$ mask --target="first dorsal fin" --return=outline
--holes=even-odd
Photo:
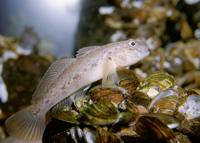
[[[76,58],[81,58],[93,51],[97,50],[96,49],[100,48],[100,46],[88,46],[90,47],[85,47],[78,50],[76,56]]]
[[[42,78],[39,84],[34,93],[32,98],[32,102],[34,102],[43,97],[50,87],[52,83],[54,83],[57,78],[58,78],[60,74],[62,74],[64,70],[76,60],[75,58],[62,58],[64,59],[60,59],[51,64],[51,65],[46,72]]]

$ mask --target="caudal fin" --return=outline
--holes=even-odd
[[[18,139],[14,137],[9,137],[3,140],[0,140],[1,143],[28,143],[26,142],[28,141],[23,141]],[[32,142],[27,142],[29,143],[42,143],[42,139],[41,141],[39,141],[33,142],[35,141]]]
[[[2,143],[25,143],[21,141],[16,139],[17,138],[9,137],[5,139],[0,141]]]
[[[44,117],[38,114],[34,113],[33,112],[35,107],[33,106],[31,106],[18,112],[10,117],[6,120],[6,128],[8,132],[12,137],[29,143],[30,142],[39,142],[42,140],[42,136],[45,128]]]

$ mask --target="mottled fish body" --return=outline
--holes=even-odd
[[[109,44],[101,46],[97,46],[87,47],[79,50],[76,58],[68,59],[61,59],[53,63],[46,72],[33,95],[32,101],[32,105],[18,112],[7,119],[6,125],[8,132],[11,136],[7,141],[7,143],[14,142],[12,138],[19,140],[22,142],[35,143],[42,143],[42,137],[45,127],[45,116],[49,109],[62,100],[82,88],[102,78],[102,84],[109,84],[108,76],[113,75],[114,80],[117,79],[116,69],[119,67],[124,67],[132,65],[136,63],[141,60],[149,54],[149,49],[147,44],[144,39],[131,39],[129,40],[123,41]]]

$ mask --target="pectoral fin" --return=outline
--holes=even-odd
[[[117,68],[115,62],[111,59],[113,58],[107,57],[106,57],[103,62],[103,67],[102,71],[103,69],[102,74],[103,74],[102,77],[102,86],[116,86],[118,84],[119,80],[119,78],[117,74]]]

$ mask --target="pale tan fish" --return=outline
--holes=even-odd
[[[109,75],[116,75],[116,68],[120,67],[124,67],[132,65],[141,60],[149,54],[149,49],[147,43],[144,39],[131,39],[129,40],[123,41],[109,44],[101,46],[95,46],[84,48],[79,50],[76,58],[68,59],[61,59],[53,63],[46,72],[33,95],[32,101],[32,105],[18,112],[7,119],[6,124],[7,130],[11,137],[9,138],[16,138],[22,142],[29,143],[42,143],[42,137],[45,127],[45,116],[49,109],[62,100],[72,94],[76,91],[98,80],[102,79],[102,84],[107,84],[108,79]]]

